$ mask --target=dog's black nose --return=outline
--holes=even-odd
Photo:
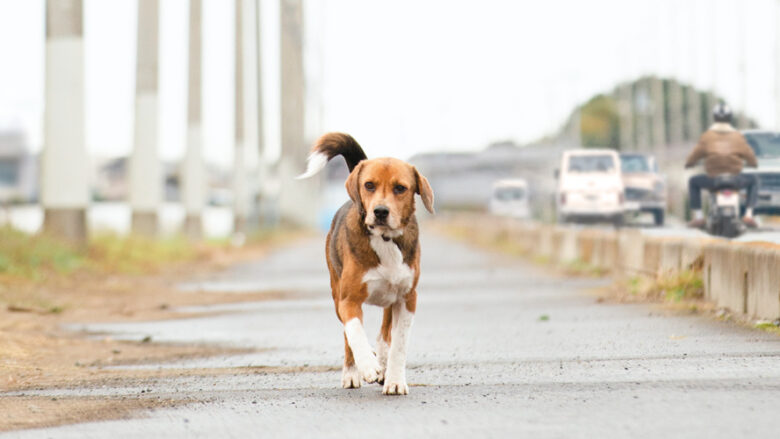
[[[377,220],[383,221],[387,219],[389,215],[389,210],[387,207],[383,206],[377,206],[373,211],[375,216]]]

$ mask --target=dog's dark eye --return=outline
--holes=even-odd
[[[373,182],[366,182],[364,185],[365,189],[372,192],[375,190],[375,186]]]
[[[404,186],[400,185],[395,185],[393,190],[395,194],[399,195],[405,192],[408,189]]]

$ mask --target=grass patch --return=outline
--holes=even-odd
[[[197,249],[182,238],[162,239],[158,240],[139,237],[121,237],[113,235],[99,235],[91,238],[86,247],[80,247],[58,239],[44,235],[30,235],[8,227],[1,227],[0,232],[0,276],[38,281],[44,280],[52,275],[67,275],[80,270],[102,273],[116,273],[135,274],[149,271],[169,263],[190,260],[198,255]]]
[[[101,235],[91,238],[87,249],[86,256],[90,268],[100,272],[115,272],[127,274],[139,274],[154,271],[165,265],[195,259],[198,254],[197,248],[182,237],[155,239],[135,236],[123,237],[112,235]]]
[[[67,274],[83,266],[86,261],[86,254],[74,246],[59,240],[40,235],[31,236],[7,226],[0,227],[0,275],[38,280],[46,273],[56,273]]]
[[[621,282],[622,288],[618,288],[633,299],[673,302],[678,303],[698,300],[702,298],[704,293],[704,289],[700,271],[696,270],[685,270],[673,275],[663,276],[656,279],[642,276],[633,277]]]
[[[563,267],[566,273],[571,275],[580,276],[602,277],[608,275],[610,270],[592,265],[580,259],[575,259],[564,264]]]
[[[772,333],[780,336],[780,319],[774,321],[760,320],[754,323],[754,327],[763,331]]]
[[[684,270],[672,276],[663,276],[656,281],[656,287],[659,293],[668,301],[680,302],[686,300],[696,300],[702,298],[704,293],[704,286],[700,271]]]

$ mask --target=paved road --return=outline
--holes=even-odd
[[[151,335],[158,341],[199,341],[265,348],[263,352],[237,357],[224,357],[178,365],[186,367],[253,365],[310,366],[305,372],[154,380],[143,386],[162,397],[189,397],[199,401],[185,407],[139,413],[136,419],[84,424],[14,433],[8,437],[32,438],[215,437],[472,437],[702,437],[773,437],[780,431],[780,338],[695,316],[671,316],[650,306],[599,304],[587,290],[604,285],[604,281],[560,278],[528,264],[426,234],[418,311],[409,352],[411,394],[407,397],[384,397],[376,384],[349,391],[340,388],[340,372],[313,368],[319,365],[340,366],[343,340],[329,297],[320,239],[279,251],[266,260],[240,266],[198,285],[183,285],[186,290],[219,289],[240,292],[259,289],[285,289],[293,292],[289,299],[221,308],[227,313],[171,322],[87,326],[87,330],[110,331],[131,339]],[[40,391],[46,395],[140,395],[140,387]],[[380,321],[378,312],[367,313],[368,328],[374,333]]]

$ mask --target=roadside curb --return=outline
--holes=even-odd
[[[491,240],[509,240],[523,253],[533,258],[547,261],[561,266],[578,262],[602,271],[614,277],[633,277],[640,276],[656,279],[678,275],[686,271],[696,271],[702,275],[705,299],[719,307],[754,318],[772,320],[780,318],[780,246],[751,243],[731,243],[703,238],[667,238],[646,236],[636,229],[613,230],[559,226],[476,214],[465,214],[440,217],[437,222],[466,231],[476,237]]]

